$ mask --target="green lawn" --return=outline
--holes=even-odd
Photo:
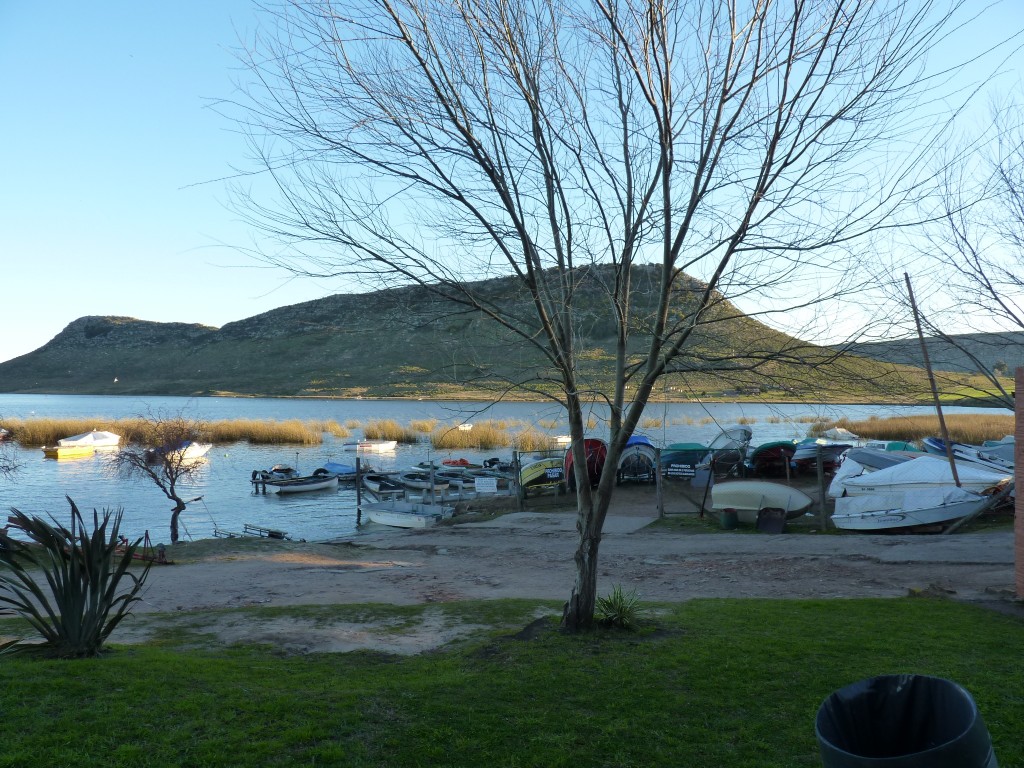
[[[6,657],[0,665],[0,708],[3,712],[0,766],[643,766],[748,766],[752,768],[821,766],[812,722],[821,700],[833,690],[867,676],[904,672],[950,677],[972,693],[989,727],[1001,768],[1024,765],[1024,667],[1018,655],[1024,644],[1024,623],[1018,618],[948,601],[909,598],[888,600],[772,601],[758,600],[699,600],[672,606],[652,606],[639,634],[606,631],[568,637],[557,632],[557,606],[527,601],[468,603],[394,609],[397,632],[424,611],[441,611],[452,621],[471,621],[490,627],[444,650],[404,658],[375,652],[287,656],[271,648],[216,648],[203,634],[202,620],[145,645],[114,646],[99,660],[55,661],[23,656]],[[323,616],[386,615],[390,607],[322,608]],[[519,633],[540,607],[552,616],[532,632]],[[289,615],[278,608],[265,616]]]

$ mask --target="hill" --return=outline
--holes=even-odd
[[[324,397],[525,398],[555,391],[538,351],[478,312],[461,310],[422,287],[405,287],[362,294],[337,295],[281,308],[216,328],[188,323],[160,323],[124,317],[88,316],[75,320],[43,347],[0,365],[0,392],[75,394],[314,396]],[[927,385],[920,369],[853,357],[836,359],[833,350],[811,345],[762,325],[722,301],[691,340],[675,374],[665,378],[658,396],[670,399],[756,397],[768,400],[927,402]],[[609,322],[601,268],[581,273],[576,301],[580,384],[606,389],[614,370],[614,326]],[[632,316],[639,357],[657,294],[654,267],[638,267],[632,282],[639,288]],[[504,278],[473,284],[474,290],[507,311],[529,319],[534,313],[515,280]],[[673,297],[674,320],[684,318],[704,285],[692,279],[683,283]]]
[[[934,337],[927,339],[929,359],[934,369],[940,371],[975,373],[983,370],[1012,372],[1015,368],[1024,364],[1024,332],[1008,332],[1004,333],[976,333],[951,335],[946,338]],[[923,358],[920,344],[917,338],[855,344],[848,348],[850,352],[871,359],[909,366],[923,366]]]

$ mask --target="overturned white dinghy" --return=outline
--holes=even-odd
[[[982,495],[953,486],[942,488],[928,488],[910,491],[848,496],[836,499],[834,513],[831,519],[836,527],[843,530],[878,531],[944,525],[978,513],[995,500],[992,495]]]
[[[814,503],[813,499],[798,489],[779,483],[755,480],[736,480],[713,485],[711,490],[713,510],[736,509],[737,521],[746,523],[756,524],[758,512],[765,508],[775,508],[784,509],[787,519],[792,519],[805,513]]]

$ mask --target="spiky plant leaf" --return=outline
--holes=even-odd
[[[12,537],[8,531],[0,533],[0,603],[11,607],[42,637],[44,645],[53,655],[65,658],[97,655],[108,636],[130,612],[148,575],[151,563],[146,563],[139,574],[128,570],[143,539],[138,539],[119,549],[122,512],[105,510],[101,517],[94,509],[91,528],[86,526],[83,517],[72,499],[66,496],[71,507],[71,528],[66,528],[51,518],[51,522],[27,515],[14,508],[8,520],[9,527],[24,534],[28,541]],[[14,644],[1,650],[21,647]]]

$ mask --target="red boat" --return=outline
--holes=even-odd
[[[584,446],[586,454],[586,464],[591,487],[597,486],[607,455],[607,444],[602,440],[595,438],[584,439]],[[576,487],[576,480],[573,467],[574,461],[571,446],[567,451],[564,459],[565,475],[568,488],[573,491]]]

